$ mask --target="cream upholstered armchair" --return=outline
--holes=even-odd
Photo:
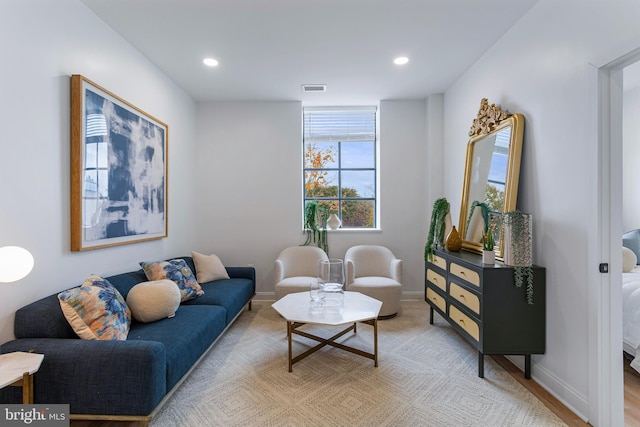
[[[383,246],[371,245],[358,245],[348,249],[345,255],[346,277],[346,290],[362,293],[383,302],[379,315],[381,319],[394,317],[399,311],[402,283],[402,260],[396,258],[392,251]]]
[[[328,259],[327,255],[321,248],[310,246],[297,246],[286,248],[280,253],[275,261],[275,295],[277,300],[290,293],[305,291],[309,291],[310,282],[317,281],[318,261]]]

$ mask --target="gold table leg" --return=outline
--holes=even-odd
[[[287,323],[287,327],[288,349],[288,368],[289,372],[292,372],[292,368],[293,364],[292,359],[292,334],[293,322],[288,321]]]
[[[23,404],[33,404],[34,402],[33,378],[33,376],[27,373],[23,373]]]
[[[289,372],[292,372],[292,365],[305,358],[311,354],[328,345],[374,360],[374,366],[378,368],[378,352],[377,319],[367,320],[360,322],[373,326],[374,332],[374,352],[370,353],[334,341],[350,331],[357,332],[357,322],[327,339],[302,331],[296,329],[306,323],[287,321],[288,356]],[[317,345],[294,357],[292,353],[292,337],[293,333],[319,342]]]
[[[374,366],[378,368],[378,333],[377,335],[378,327],[377,318],[373,319],[374,337]]]
[[[9,385],[11,386],[22,387],[23,404],[34,404],[34,387],[33,376],[27,372],[23,373],[23,374],[23,378]]]

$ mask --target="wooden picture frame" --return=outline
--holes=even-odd
[[[165,238],[168,234],[167,210],[168,204],[167,181],[168,125],[150,115],[121,98],[80,75],[71,75],[71,251],[81,251]]]

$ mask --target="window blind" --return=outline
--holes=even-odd
[[[304,133],[304,143],[335,142],[375,141],[376,137],[376,107],[303,107]]]

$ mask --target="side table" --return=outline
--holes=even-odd
[[[0,389],[9,386],[21,386],[23,389],[23,404],[34,404],[34,391],[33,376],[38,370],[44,358],[43,354],[23,352],[11,352],[13,353],[0,354]]]

